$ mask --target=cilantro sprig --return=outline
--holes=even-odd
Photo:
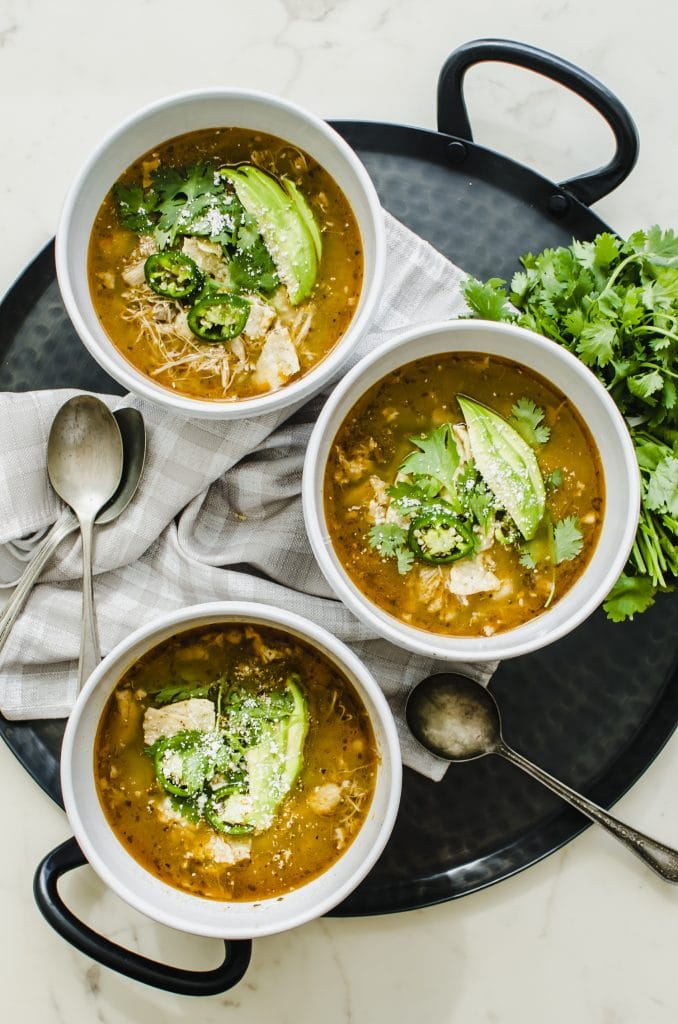
[[[402,576],[409,571],[414,561],[414,555],[408,546],[407,539],[407,532],[396,523],[381,523],[373,526],[368,533],[369,543],[385,558],[391,557],[397,560],[398,571]]]
[[[629,618],[651,606],[656,591],[674,589],[678,571],[678,235],[655,226],[646,231],[637,231],[624,241],[604,232],[591,241],[575,241],[569,246],[522,256],[523,270],[513,275],[510,290],[496,277],[484,283],[469,278],[463,290],[472,314],[486,319],[511,321],[548,337],[572,351],[597,375],[627,419],[636,449],[642,480],[642,500],[640,522],[631,556],[624,573],[603,605],[613,622]]]
[[[400,468],[401,472],[414,476],[431,478],[438,483],[439,487],[450,491],[454,490],[454,475],[460,460],[458,451],[450,423],[445,423],[429,433],[410,437],[411,442],[416,446],[417,450],[406,457]]]
[[[562,562],[574,560],[583,548],[583,537],[578,520],[575,516],[569,516],[554,524],[553,531],[553,538],[554,560],[556,565],[560,565]]]
[[[529,398],[523,396],[512,407],[510,422],[527,443],[534,447],[547,443],[550,437],[550,428],[543,422],[545,417],[544,410],[539,407]]]

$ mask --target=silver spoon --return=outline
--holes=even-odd
[[[103,402],[91,395],[79,395],[66,402],[54,419],[48,440],[47,461],[48,474],[53,488],[72,509],[79,521],[82,537],[83,589],[82,627],[79,666],[79,689],[100,661],[100,652],[95,629],[92,578],[92,536],[95,517],[102,507],[115,493],[122,475],[123,455],[121,432],[113,415]]]
[[[104,525],[116,519],[125,509],[136,492],[143,470],[146,446],[145,426],[141,413],[131,407],[125,407],[113,412],[122,436],[123,454],[123,468],[121,480],[115,493],[96,516],[95,525]],[[69,508],[62,517],[56,521],[37,548],[16,584],[12,594],[0,613],[0,653],[14,624],[43,569],[62,540],[80,527],[76,517]]]
[[[469,678],[450,673],[428,677],[416,686],[409,696],[406,708],[406,720],[416,739],[431,752],[449,761],[467,761],[489,754],[497,754],[517,766],[609,832],[665,880],[678,882],[678,851],[664,845],[623,823],[510,748],[503,740],[499,710],[493,696],[485,687]]]

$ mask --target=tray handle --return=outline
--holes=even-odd
[[[135,980],[162,990],[182,995],[207,996],[221,993],[235,986],[245,974],[251,958],[251,941],[225,940],[225,959],[219,967],[208,971],[191,971],[158,963],[115,944],[90,928],[76,917],[63,902],[59,894],[57,884],[62,875],[87,863],[75,839],[70,838],[50,852],[38,866],[34,879],[34,896],[39,909],[50,925],[64,938],[82,953],[106,967]]]
[[[634,121],[620,100],[600,82],[588,73],[560,57],[530,45],[514,41],[488,38],[471,41],[454,50],[447,59],[440,73],[438,84],[438,130],[442,133],[473,142],[473,136],[463,94],[463,80],[468,69],[477,63],[495,61],[512,64],[537,72],[568,88],[591,104],[610,126],[616,140],[616,152],[608,165],[562,182],[560,187],[588,206],[607,195],[626,179],[636,163],[639,147],[638,134]]]

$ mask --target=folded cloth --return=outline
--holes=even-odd
[[[404,763],[436,780],[442,777],[448,764],[424,751],[408,733],[403,712],[408,692],[419,679],[442,668],[439,662],[407,652],[377,637],[335,598],[315,563],[304,529],[300,495],[303,457],[323,396],[296,410],[228,422],[182,418],[140,399],[102,396],[111,408],[131,404],[141,410],[147,426],[147,462],[138,493],[118,520],[94,531],[95,602],[101,650],[104,655],[133,629],[181,606],[213,600],[244,600],[270,603],[304,615],[349,644],[371,670],[385,692],[398,725]],[[30,597],[7,642],[0,666],[0,709],[9,720],[67,717],[76,698],[81,614],[81,545],[78,533],[63,542]],[[0,553],[0,568],[20,565],[28,544],[16,542],[34,532],[36,536],[66,511],[47,481],[46,442],[54,414],[75,391],[61,390],[0,395]],[[460,314],[465,308],[460,288],[464,273],[386,213],[387,239],[386,285],[376,318],[354,354],[353,363],[400,328]],[[465,665],[460,670],[486,684],[495,665]]]

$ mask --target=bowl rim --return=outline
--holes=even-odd
[[[205,602],[162,614],[125,637],[110,651],[96,668],[79,694],[65,729],[60,760],[60,771],[64,808],[75,837],[89,864],[107,886],[133,908],[158,922],[185,932],[214,938],[249,939],[289,930],[325,914],[350,894],[373,867],[390,837],[398,812],[402,783],[402,760],[396,725],[385,695],[371,672],[351,649],[323,627],[294,612],[259,602],[233,600]],[[172,887],[132,858],[141,873],[170,895],[177,911],[168,911],[153,901],[151,885],[141,895],[119,878],[90,836],[73,775],[73,761],[77,748],[84,743],[93,747],[102,709],[96,714],[96,726],[83,736],[81,722],[84,712],[103,681],[107,679],[106,702],[125,670],[118,665],[140,642],[144,648],[133,657],[132,664],[168,636],[210,622],[242,621],[258,623],[291,632],[326,654],[364,689],[374,710],[369,707],[360,693],[380,744],[381,757],[377,777],[385,787],[386,810],[374,827],[374,838],[360,862],[344,880],[310,905],[282,918],[273,925],[245,917],[246,911],[264,904],[285,906],[279,897],[241,901],[221,901],[209,900]],[[239,908],[237,920],[200,924],[185,920],[179,907],[184,904]],[[290,892],[290,896],[302,891],[341,865],[343,853],[326,870]],[[130,857],[101,809],[109,834],[105,844],[114,843]],[[359,837],[368,819],[355,838]]]
[[[99,365],[115,380],[133,393],[181,415],[229,420],[275,412],[297,403],[301,404],[333,380],[372,321],[382,294],[386,263],[386,234],[383,211],[374,183],[354,149],[322,118],[294,102],[265,91],[232,87],[211,87],[180,91],[154,100],[126,117],[104,135],[89,153],[66,193],[55,236],[55,257],[56,275],[63,303],[78,337]],[[369,215],[369,226],[374,238],[374,259],[371,281],[366,291],[364,281],[358,309],[343,334],[326,355],[306,373],[290,384],[255,397],[236,400],[204,400],[182,395],[153,382],[122,357],[120,363],[90,329],[76,299],[68,253],[70,248],[72,220],[84,188],[106,151],[128,132],[148,118],[171,108],[202,101],[217,101],[221,99],[269,104],[294,116],[320,134],[339,154],[349,168],[363,194]],[[117,351],[113,342],[108,338],[110,346]],[[359,230],[361,226],[354,211]]]
[[[309,440],[305,457],[302,484],[302,506],[307,534],[318,565],[333,591],[358,618],[384,638],[411,652],[451,662],[489,662],[527,654],[559,640],[583,622],[604,600],[626,564],[635,537],[640,509],[640,477],[632,441],[622,414],[608,393],[589,368],[571,352],[537,333],[511,323],[459,317],[455,319],[418,324],[399,332],[358,362],[338,383],[322,409]],[[322,505],[323,482],[326,459],[337,431],[352,407],[380,377],[374,377],[367,386],[362,381],[385,357],[422,339],[451,336],[449,351],[467,351],[453,336],[462,332],[481,332],[489,329],[540,349],[570,369],[599,403],[615,433],[622,453],[628,491],[628,501],[623,533],[615,553],[590,596],[564,621],[549,628],[549,618],[560,603],[518,627],[490,637],[467,637],[432,633],[408,625],[369,600],[352,581],[332,552]],[[565,395],[577,409],[577,404],[556,381],[540,370],[533,369],[526,358],[512,351],[502,355],[545,379]],[[522,640],[519,632],[537,620],[545,628]],[[418,359],[417,353],[411,353],[396,365],[403,366]],[[338,426],[331,423],[340,406],[345,406]],[[586,576],[588,565],[575,584]]]

